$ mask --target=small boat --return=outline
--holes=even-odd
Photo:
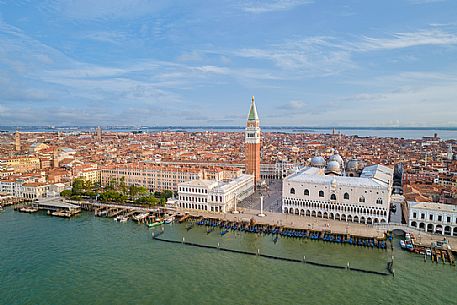
[[[404,240],[400,240],[400,245],[402,249],[405,249],[406,247],[405,241]]]
[[[19,209],[20,212],[29,213],[33,213],[38,212],[38,208],[30,207],[23,207]]]
[[[147,226],[150,228],[158,226],[163,224],[162,220],[161,222],[156,222],[146,223],[146,227]]]
[[[119,217],[119,222],[124,223],[126,223],[127,222],[129,218],[127,217],[121,217],[120,219]]]
[[[431,249],[426,249],[425,254],[427,256],[431,256],[432,254],[432,253]]]
[[[142,214],[135,215],[133,216],[133,220],[136,221],[140,221],[146,218],[149,214],[147,213],[140,213]]]
[[[165,219],[164,222],[166,224],[171,224],[173,222],[174,218],[173,217],[169,217]]]

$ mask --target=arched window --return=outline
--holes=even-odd
[[[295,189],[293,188],[290,189],[290,194],[295,194]]]
[[[382,204],[383,202],[382,198],[378,198],[376,202],[378,204]]]
[[[364,203],[365,201],[365,199],[362,195],[359,199],[360,204],[361,203]]]
[[[304,190],[304,195],[307,196],[309,196],[309,190],[307,189]]]
[[[332,200],[336,200],[336,195],[335,194],[331,194],[330,200],[331,199]]]
[[[322,191],[319,191],[319,197],[324,197],[324,191],[320,190]]]
[[[344,195],[344,199],[349,200],[349,194],[346,192]]]

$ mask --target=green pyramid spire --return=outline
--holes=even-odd
[[[255,121],[259,120],[256,109],[255,103],[254,96],[252,96],[251,105],[249,114],[248,119],[250,121]]]

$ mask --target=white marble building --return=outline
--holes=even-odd
[[[205,180],[201,179],[184,182],[178,185],[178,206],[181,208],[225,213],[234,209],[235,205],[235,201],[239,202],[254,193],[254,176],[243,174],[233,180],[227,181]]]
[[[431,202],[408,202],[409,208],[409,226],[432,233],[446,235],[457,236],[457,206],[453,205]]]
[[[346,176],[343,161],[339,155],[333,155],[328,163],[321,157],[316,157],[311,160],[311,166],[287,177],[283,180],[282,209],[283,213],[289,213],[314,217],[333,219],[344,221],[369,224],[378,223],[387,223],[388,221],[393,181],[393,170],[383,165],[374,165],[363,168],[359,176]]]

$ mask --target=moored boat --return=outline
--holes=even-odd
[[[150,228],[158,226],[163,224],[165,222],[161,221],[157,221],[159,222],[154,222],[146,223],[146,227],[147,226]]]
[[[164,222],[166,224],[171,224],[173,222],[174,218],[173,217],[169,217],[165,219]]]

